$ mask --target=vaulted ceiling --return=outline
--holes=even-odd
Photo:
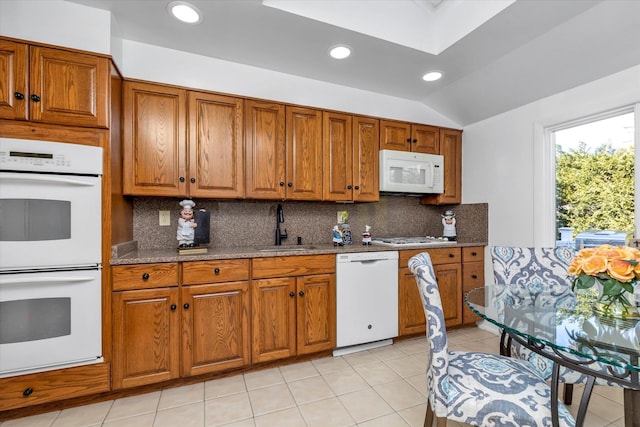
[[[167,13],[168,0],[67,0],[79,4],[111,11],[122,38],[183,51],[421,102],[463,126],[473,123],[533,101],[640,64],[640,0],[263,0],[188,0],[203,13],[203,21],[193,26],[178,22]],[[352,56],[340,61],[330,58],[326,51],[338,43],[352,47]],[[433,68],[445,72],[441,80],[429,83],[422,80],[422,75]]]

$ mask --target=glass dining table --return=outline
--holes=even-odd
[[[552,411],[557,408],[559,366],[565,366],[587,375],[588,381],[585,387],[576,419],[576,427],[582,427],[595,378],[601,378],[624,387],[624,418],[626,427],[640,427],[640,319],[625,320],[602,317],[592,311],[593,297],[586,294],[575,295],[568,289],[560,292],[541,289],[528,289],[524,293],[521,287],[505,285],[491,285],[466,292],[465,302],[476,314],[504,331],[503,337],[517,342],[529,349],[553,361],[552,390]]]

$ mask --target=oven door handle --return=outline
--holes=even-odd
[[[34,278],[24,277],[0,277],[0,285],[17,285],[33,283],[44,284],[52,284],[63,283],[68,284],[92,281],[95,280],[95,277],[87,276],[74,276],[70,277],[66,276],[61,276],[41,277],[43,276]]]
[[[43,182],[75,185],[82,186],[95,186],[94,182],[83,181],[71,178],[41,174],[30,174],[8,173],[0,173],[0,178],[16,182],[20,181],[25,182]]]

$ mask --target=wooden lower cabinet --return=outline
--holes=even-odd
[[[335,255],[259,258],[253,260],[252,305],[252,362],[257,363],[270,361],[298,355],[334,349],[336,341],[335,263]]]
[[[399,336],[426,332],[426,321],[424,315],[424,310],[415,279],[408,267],[408,262],[411,257],[422,252],[428,252],[431,257],[442,300],[446,327],[460,326],[463,322],[462,299],[462,279],[461,248],[439,248],[430,250],[421,249],[400,251],[399,260]]]
[[[463,285],[463,298],[466,293],[471,290],[485,285],[484,280],[484,247],[468,247],[462,248],[462,263]],[[463,324],[471,324],[482,319],[472,311],[463,300]]]
[[[109,391],[109,364],[105,363],[94,364],[5,378],[0,379],[0,411],[20,408],[34,405]]]

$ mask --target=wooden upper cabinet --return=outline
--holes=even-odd
[[[189,155],[188,180],[189,196],[193,197],[226,198],[239,198],[244,196],[244,171],[243,160],[244,156],[243,141],[243,99],[197,92],[188,92],[189,130],[188,147]]]
[[[134,195],[163,196],[185,196],[187,187],[186,178],[186,91],[174,87],[126,81],[123,88],[124,139],[123,144],[123,193]]]
[[[31,121],[74,126],[107,128],[109,123],[109,102],[110,62],[108,58],[77,52],[33,46],[7,40],[0,40],[0,70],[2,70],[0,84],[0,118]]]
[[[7,119],[26,120],[28,117],[28,97],[29,93],[28,88],[28,46],[24,44],[12,42],[4,40],[0,40],[0,75],[2,79],[0,82],[0,118]]]
[[[322,200],[322,193],[323,166],[322,159],[322,111],[314,109],[286,106],[286,198],[293,200]]]
[[[247,198],[266,199],[284,199],[285,195],[285,108],[283,104],[259,101],[245,100],[245,156],[245,194]]]
[[[355,116],[353,118],[353,164],[354,190],[353,201],[372,202],[379,201],[379,120],[375,119]]]
[[[462,130],[440,128],[440,152],[444,157],[444,193],[440,194],[427,195],[421,199],[421,204],[460,204],[462,199],[462,191],[461,187],[462,175]]]
[[[402,122],[385,120],[380,120],[380,149],[389,149],[393,150],[417,152],[431,154],[439,154],[440,149],[439,144],[439,127]]]
[[[354,190],[354,177],[352,127],[352,116],[347,114],[323,112],[323,148],[324,172],[323,199],[334,201],[349,201],[353,200]]]

